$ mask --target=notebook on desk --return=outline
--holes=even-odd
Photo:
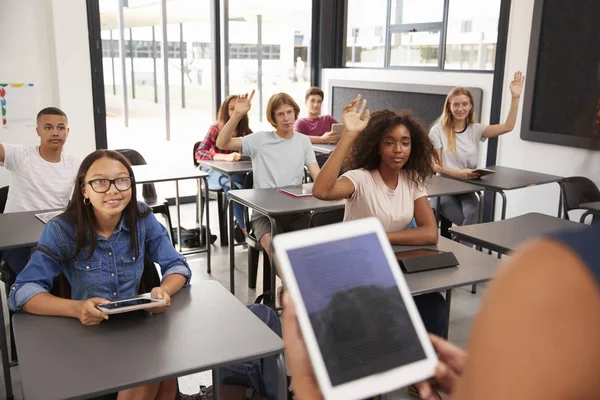
[[[35,214],[35,216],[45,224],[51,220],[53,218],[63,213],[65,211],[63,210],[55,210],[57,211],[52,211],[43,213]]]
[[[478,177],[480,177],[492,174],[496,172],[496,171],[489,169],[483,168],[479,168],[472,171],[480,176]]]
[[[312,183],[310,184],[304,184],[300,187],[290,188],[283,188],[279,189],[280,192],[287,195],[297,198],[308,197],[312,197],[312,191],[313,185]]]

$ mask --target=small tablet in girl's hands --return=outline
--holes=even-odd
[[[123,313],[138,310],[160,307],[166,304],[165,300],[156,299],[152,299],[149,293],[136,296],[112,301],[110,303],[97,305],[97,308],[101,311],[109,315]]]
[[[368,218],[278,235],[273,238],[274,253],[286,287],[296,307],[298,321],[315,374],[324,398],[336,400],[364,399],[430,378],[433,374],[438,360],[382,225],[377,218]]]

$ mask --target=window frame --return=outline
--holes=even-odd
[[[385,37],[384,50],[384,65],[381,67],[355,67],[346,65],[347,56],[346,53],[348,47],[346,41],[344,44],[344,68],[367,69],[381,69],[404,70],[431,71],[461,72],[472,73],[493,74],[494,70],[467,69],[445,68],[446,56],[446,50],[448,30],[448,18],[449,14],[450,0],[443,0],[443,8],[442,21],[434,22],[412,23],[398,24],[392,23],[392,0],[387,0],[387,5],[384,32]],[[391,65],[391,38],[393,34],[411,32],[434,32],[438,30],[440,35],[439,42],[438,62],[436,66],[413,66]],[[348,9],[346,8],[345,20],[347,24],[347,15]]]

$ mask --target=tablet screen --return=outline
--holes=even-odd
[[[288,256],[308,313],[331,383],[335,386],[370,375],[380,373],[427,358],[426,357],[378,238],[374,232],[364,235],[288,250]]]
[[[101,307],[108,310],[113,310],[119,308],[127,307],[132,306],[143,304],[148,304],[152,302],[152,300],[148,299],[133,299],[135,300],[116,301],[111,303],[99,305]],[[159,306],[159,304],[156,305]]]
[[[403,260],[416,257],[434,255],[441,254],[445,252],[437,250],[422,248],[418,249],[398,252],[395,253],[397,260]]]

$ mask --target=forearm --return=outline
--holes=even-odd
[[[33,314],[49,316],[58,316],[78,318],[77,313],[77,309],[78,301],[74,300],[60,298],[48,293],[40,293],[34,296],[21,307],[23,311]]]
[[[354,139],[347,136],[342,135],[341,139],[322,168],[313,186],[313,195],[320,199],[327,199],[337,180],[344,161],[352,146]]]
[[[508,115],[506,120],[504,124],[506,131],[505,133],[509,132],[513,130],[515,126],[517,117],[519,103],[520,101],[520,96],[518,97],[512,97],[511,103]]]
[[[226,154],[219,153],[215,153],[213,157],[213,160],[218,161],[227,161],[228,159],[228,155]]]
[[[243,117],[244,116],[234,112],[229,120],[222,129],[217,138],[216,143],[217,147],[221,149],[230,150],[230,143],[238,124]]]
[[[165,289],[169,295],[169,296],[173,296],[175,294],[185,285],[187,278],[183,275],[176,273],[172,273],[174,274],[167,275],[163,280],[161,284],[161,288]]]
[[[456,178],[461,178],[459,170],[447,167],[442,164],[436,164],[434,168],[434,171],[443,175],[445,175]]]
[[[321,137],[317,136],[309,136],[310,142],[313,144],[321,144],[323,141]]]
[[[438,233],[436,227],[423,226],[407,230],[395,232],[388,232],[387,235],[389,240],[392,245],[435,245],[438,241]]]

